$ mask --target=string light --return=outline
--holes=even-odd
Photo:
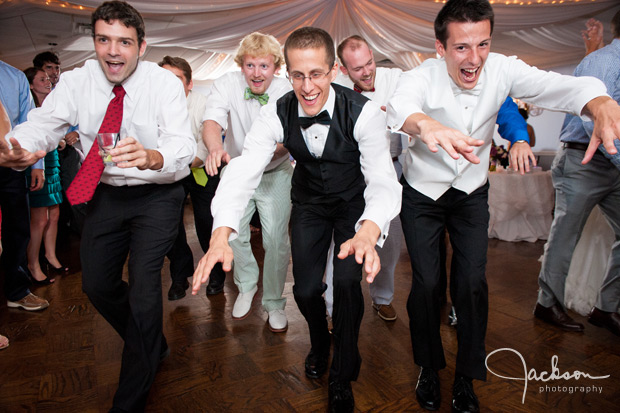
[[[55,7],[59,7],[65,9],[69,9],[85,11],[94,11],[94,8],[72,3],[68,1],[56,0],[46,0],[42,1],[46,6]]]
[[[530,0],[526,1],[520,0],[489,0],[490,4],[495,5],[495,4],[503,6],[518,6],[541,5],[561,5],[565,3],[593,2],[595,2],[598,0]],[[448,0],[431,0],[436,3],[440,3],[445,4]]]

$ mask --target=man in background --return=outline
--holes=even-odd
[[[5,281],[4,289],[8,307],[19,308],[30,311],[42,310],[49,306],[48,301],[31,293],[29,289],[30,280],[28,275],[27,258],[27,246],[30,239],[30,222],[28,194],[28,189],[25,172],[16,171],[7,167],[0,167],[0,207],[2,211],[1,231],[3,236],[3,245],[4,249],[1,260]],[[25,122],[29,111],[35,107],[30,90],[29,83],[23,72],[0,60],[0,138],[4,143],[4,138],[10,130],[19,124]],[[41,172],[42,165],[38,164]]]
[[[615,242],[610,253],[606,274],[598,294],[597,300],[589,315],[588,321],[594,325],[606,328],[620,337],[620,317],[617,313],[620,303],[620,171],[600,150],[596,150],[590,162],[584,165],[581,161],[593,138],[594,123],[573,115],[567,115],[560,134],[563,145],[554,161],[552,172],[553,183],[556,193],[555,213],[539,277],[540,290],[535,311],[536,317],[550,324],[568,331],[583,331],[584,326],[574,321],[564,310],[565,285],[572,256],[587,219],[594,207],[598,205],[615,233]],[[575,69],[574,76],[593,76],[603,81],[609,94],[616,102],[620,101],[620,11],[612,19],[613,41],[607,46],[589,53]]]
[[[280,144],[268,166],[259,186],[249,201],[241,222],[239,237],[230,243],[235,255],[234,268],[234,281],[240,291],[232,310],[232,319],[245,319],[251,311],[253,298],[258,289],[259,269],[250,244],[250,220],[257,209],[260,217],[262,239],[265,252],[263,264],[263,289],[262,306],[268,314],[269,329],[274,332],[285,332],[288,326],[285,310],[286,298],[282,297],[290,256],[290,246],[288,230],[291,206],[290,193],[293,169],[290,163],[288,151]],[[290,84],[283,78],[275,77],[283,62],[279,42],[272,36],[253,32],[242,40],[235,59],[242,71],[227,74],[214,81],[205,112],[203,138],[209,152],[205,165],[208,176],[217,175],[221,167],[242,153],[246,136],[263,105],[276,101],[290,89]],[[222,132],[226,130],[226,137],[222,143]]]
[[[203,94],[193,91],[192,70],[185,58],[166,56],[158,64],[165,69],[171,71],[182,82],[187,100],[187,106],[193,135],[197,144],[197,151],[196,156],[190,165],[192,173],[181,181],[187,195],[191,196],[196,233],[203,252],[207,251],[211,234],[213,221],[210,208],[219,180],[219,175],[208,177],[204,170],[204,162],[208,153],[202,138],[203,123],[202,119],[205,111],[207,99]],[[170,261],[170,271],[172,283],[168,293],[168,299],[172,301],[183,298],[189,285],[187,278],[194,273],[193,255],[187,241],[183,217],[183,208],[180,219],[178,235],[172,248],[167,255]],[[220,265],[215,266],[210,276],[217,280],[225,280],[225,274]],[[207,289],[207,294],[216,294],[222,291],[221,289],[214,290]]]

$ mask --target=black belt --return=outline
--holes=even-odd
[[[398,161],[398,157],[392,157],[392,161],[394,162]]]
[[[573,149],[580,150],[585,152],[587,150],[588,146],[588,144],[579,143],[573,142],[565,142],[563,145],[563,147],[569,149]]]

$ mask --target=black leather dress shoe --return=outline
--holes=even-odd
[[[329,383],[328,392],[329,413],[352,413],[354,410],[354,399],[350,382],[346,381],[334,381]]]
[[[169,301],[178,300],[186,296],[186,290],[189,286],[189,283],[186,278],[183,282],[173,282],[168,292],[168,297]]]
[[[421,368],[416,387],[416,398],[422,408],[433,411],[439,409],[441,400],[440,393],[440,384],[438,375],[436,371],[430,368],[421,367]]]
[[[222,292],[224,288],[224,284],[223,283],[219,285],[218,285],[214,283],[213,284],[209,283],[206,288],[206,295],[216,295]]]
[[[564,310],[561,306],[557,304],[557,303],[550,307],[545,307],[538,303],[537,304],[534,313],[535,317],[545,322],[559,327],[566,331],[582,332],[584,329],[583,325],[573,320]]]
[[[607,312],[599,309],[595,307],[593,307],[589,315],[588,322],[593,325],[600,327],[604,327],[616,335],[620,337],[620,315],[615,312]]]
[[[452,412],[463,413],[479,413],[479,403],[473,389],[472,379],[462,376],[456,376],[453,387]]]
[[[318,353],[311,349],[305,360],[305,372],[307,377],[311,378],[316,379],[320,377],[327,371],[327,367],[328,363],[329,353]]]

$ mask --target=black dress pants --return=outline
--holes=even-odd
[[[207,183],[204,187],[196,183],[192,173],[181,181],[185,192],[185,196],[190,195],[194,214],[194,220],[197,236],[203,252],[208,250],[211,234],[213,222],[213,218],[211,214],[211,203],[220,180],[219,175],[209,176]],[[178,233],[174,243],[167,255],[170,261],[170,268],[171,278],[173,282],[181,283],[187,278],[192,276],[194,271],[193,255],[187,241],[184,223],[184,207],[181,211]],[[221,263],[217,263],[212,270],[209,279],[209,284],[219,286],[223,284],[225,280],[226,274],[223,270]]]
[[[160,361],[160,355],[167,346],[162,331],[162,304],[161,271],[166,253],[172,246],[178,229],[178,220],[184,195],[183,189],[180,183],[162,185],[148,185],[116,187],[100,183],[89,205],[81,241],[81,260],[83,272],[83,289],[95,307],[124,340],[119,386],[114,397],[114,407],[133,412],[143,410]],[[129,283],[122,280],[123,267],[128,256]]]
[[[451,267],[451,295],[458,318],[457,333],[458,349],[455,373],[481,380],[486,380],[485,356],[485,338],[488,314],[488,291],[485,273],[488,243],[488,183],[468,195],[462,191],[452,188],[435,201],[412,188],[403,177],[403,201],[400,215],[408,251],[410,256],[413,275],[412,287],[407,303],[414,360],[417,365],[438,370],[446,366],[440,332],[440,297],[444,292],[440,279],[440,240],[444,235],[444,227],[448,230],[453,251]]]
[[[7,300],[12,301],[19,301],[30,293],[29,286],[30,282],[27,273],[27,248],[30,238],[30,212],[25,172],[18,172],[8,168],[0,167],[0,207],[2,211],[2,242],[3,250],[1,261],[5,279],[4,289]]]
[[[291,217],[291,246],[294,282],[293,292],[298,307],[308,323],[311,344],[313,351],[324,354],[329,353],[331,341],[326,318],[326,307],[323,295],[326,288],[323,279],[328,252],[333,234],[337,254],[341,244],[355,235],[355,225],[362,213],[365,205],[363,195],[359,194],[356,198],[348,202],[336,198],[317,204],[304,204],[293,202]],[[361,359],[357,345],[360,326],[364,310],[362,293],[360,283],[362,276],[362,265],[356,262],[353,255],[343,260],[334,255],[334,268],[333,283],[334,295],[333,324],[334,350],[330,372],[330,380],[352,381],[357,379],[361,363]]]

